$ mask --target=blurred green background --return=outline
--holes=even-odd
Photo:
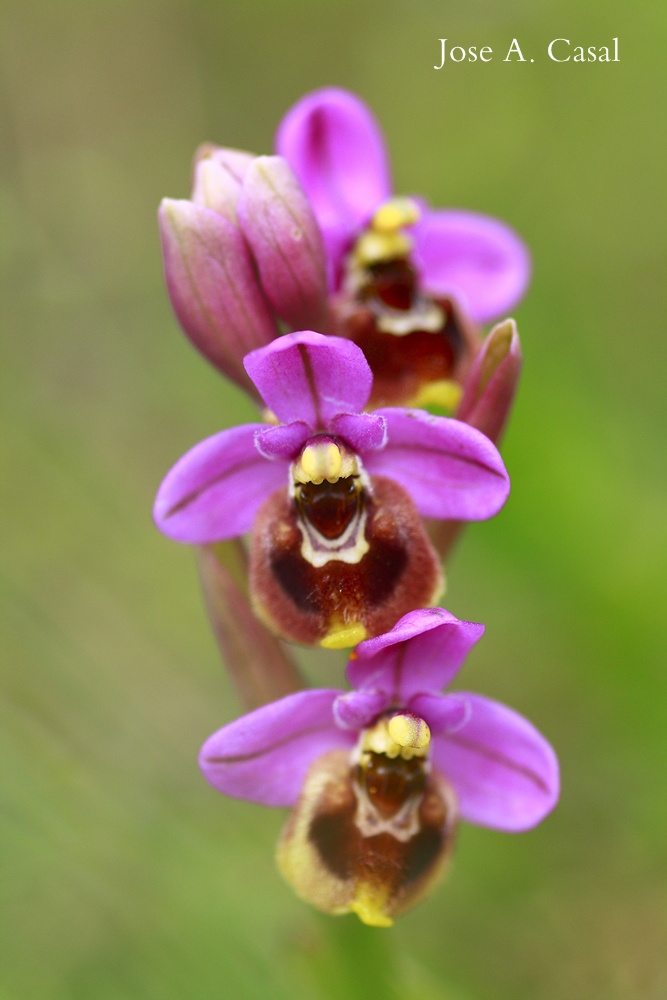
[[[3,605],[2,949],[1,1000],[126,1000],[399,997],[403,1000],[659,1000],[667,995],[666,706],[665,234],[664,55],[667,15],[659,2],[583,4],[568,0],[358,2],[141,0],[4,0],[0,13],[1,144]],[[207,735],[239,712],[202,609],[192,552],[159,536],[149,518],[153,496],[165,471],[191,444],[229,423],[252,418],[252,407],[190,348],[172,317],[163,284],[154,212],[161,196],[187,196],[191,155],[203,139],[268,153],[279,118],[304,91],[332,82],[355,90],[370,103],[385,128],[398,191],[500,216],[520,231],[534,253],[534,282],[517,315],[525,351],[525,376],[503,452],[513,480],[512,498],[498,519],[469,529],[448,569],[450,611],[488,625],[460,683],[515,706],[551,739],[562,761],[563,795],[559,809],[536,831],[516,836],[463,827],[451,876],[431,897],[388,932],[365,929],[352,918],[323,918],[295,898],[274,869],[272,853],[283,815],[215,795],[198,774],[195,755]],[[557,64],[545,58],[551,38],[602,46],[619,36],[620,64]],[[434,71],[441,36],[464,45],[492,45],[495,61]],[[536,58],[533,65],[500,61],[513,36]],[[322,667],[324,684],[338,683],[336,669]]]

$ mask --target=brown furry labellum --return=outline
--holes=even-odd
[[[430,771],[427,753],[394,748],[396,752],[363,749],[370,733],[377,740],[377,727],[364,732],[356,752],[332,751],[313,762],[300,797],[285,826],[278,846],[277,859],[280,871],[299,896],[322,911],[332,914],[355,913],[363,922],[375,926],[389,926],[397,916],[419,901],[434,885],[444,871],[454,846],[458,809],[454,792],[441,776]]]
[[[319,643],[327,648],[345,648],[390,629],[406,612],[434,604],[444,589],[440,562],[428,539],[415,504],[402,487],[386,477],[367,477],[357,457],[349,454],[342,443],[321,435],[315,446],[307,446],[293,469],[292,489],[275,491],[260,508],[253,529],[250,556],[250,587],[256,613],[273,632],[288,640],[305,644]]]

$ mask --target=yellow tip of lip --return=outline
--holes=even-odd
[[[368,886],[361,885],[354,900],[350,905],[350,912],[354,912],[365,925],[376,927],[389,927],[393,925],[393,920],[383,912],[381,894],[376,892],[372,892]]]
[[[355,624],[346,626],[334,626],[321,641],[320,644],[323,648],[330,649],[341,649],[356,645],[367,638],[367,633],[365,627],[360,624]]]
[[[415,397],[410,401],[410,405],[419,408],[426,408],[430,406],[437,406],[452,414],[455,411],[461,399],[463,389],[459,384],[452,380],[443,379],[430,382],[423,385],[418,391]]]

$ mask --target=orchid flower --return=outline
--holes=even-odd
[[[443,587],[439,562],[425,534],[420,518],[471,520],[487,519],[501,508],[509,492],[508,476],[496,448],[482,433],[459,421],[418,411],[388,408],[365,414],[373,377],[361,350],[349,341],[306,331],[284,336],[245,357],[245,369],[270,413],[269,422],[244,425],[220,432],[195,446],[171,470],[158,491],[154,512],[157,525],[169,538],[203,546],[250,532],[250,589],[258,616],[278,634],[294,641],[340,648],[387,630],[406,612],[436,601]]]
[[[530,257],[520,238],[500,220],[463,210],[433,210],[421,200],[392,197],[389,164],[382,133],[370,110],[358,97],[339,88],[326,88],[306,95],[288,112],[277,131],[277,152],[290,163],[310,202],[322,232],[327,253],[330,292],[334,295],[335,333],[350,337],[363,348],[375,375],[373,404],[420,404],[435,398],[450,411],[455,410],[466,373],[480,342],[465,317],[481,323],[504,316],[522,297],[530,276]]]
[[[519,832],[535,826],[551,811],[559,796],[558,760],[549,744],[526,719],[503,705],[474,693],[440,693],[454,678],[470,649],[481,638],[484,626],[459,620],[443,608],[409,612],[388,632],[359,644],[346,667],[351,691],[328,689],[302,691],[265,706],[223,727],[206,741],[199,756],[204,777],[220,792],[266,805],[293,809],[278,847],[278,865],[299,896],[328,913],[354,912],[366,923],[384,927],[431,888],[450,857],[458,818],[502,831]]]

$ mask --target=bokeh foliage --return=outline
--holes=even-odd
[[[665,6],[656,3],[581,5],[569,0],[331,2],[195,0],[5,0],[0,15],[3,138],[0,153],[3,463],[3,742],[0,996],[5,1000],[126,1000],[387,997],[427,1000],[657,1000],[667,994],[665,565],[665,147],[657,137],[664,106]],[[191,350],[175,325],[163,287],[154,213],[160,197],[187,195],[190,156],[203,139],[268,152],[279,117],[302,92],[329,82],[355,89],[375,108],[391,146],[397,191],[423,192],[433,203],[490,212],[511,222],[534,250],[535,275],[530,295],[517,313],[526,355],[524,380],[504,450],[514,485],[510,503],[496,520],[469,530],[448,569],[450,611],[488,625],[461,683],[514,705],[548,734],[563,760],[563,800],[557,812],[537,831],[516,837],[465,827],[448,883],[388,933],[319,916],[293,898],[273,867],[272,853],[282,816],[217,796],[200,778],[194,759],[204,737],[239,711],[206,624],[191,553],[159,536],[149,521],[153,494],[165,470],[191,444],[224,425],[253,416],[251,407]],[[546,58],[546,44],[559,35],[585,45],[620,41],[620,64],[557,65]],[[434,69],[442,36],[464,45],[492,45],[494,62]],[[513,36],[535,57],[534,65],[501,62]],[[337,667],[317,667],[326,684],[337,684]]]

